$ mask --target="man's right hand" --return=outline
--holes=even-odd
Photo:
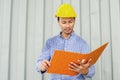
[[[43,60],[40,65],[40,69],[41,71],[45,71],[49,68],[50,64],[51,63],[47,60]]]

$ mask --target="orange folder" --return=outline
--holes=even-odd
[[[71,52],[60,50],[55,50],[55,51],[51,60],[50,63],[51,64],[47,71],[47,73],[60,74],[64,75],[68,75],[73,76],[79,74],[77,72],[70,70],[69,71],[69,66],[67,66],[71,63],[69,62],[73,62],[78,63],[78,60],[80,60],[84,59],[89,60],[91,57],[92,61],[90,62],[90,66],[91,65],[95,64],[98,59],[103,51],[107,45],[109,43],[105,43],[105,44],[101,46],[93,51],[87,54],[83,54],[79,53]]]

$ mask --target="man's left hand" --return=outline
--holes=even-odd
[[[87,60],[83,59],[84,60],[78,60],[78,64],[74,63],[75,62],[70,62],[69,66],[70,68],[69,69],[71,70],[79,73],[85,75],[89,72],[89,70],[91,59]]]

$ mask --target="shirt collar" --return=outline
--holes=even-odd
[[[70,35],[68,39],[71,37],[75,35],[75,34],[74,30]],[[66,38],[63,38],[61,34],[63,33],[61,32],[60,31],[59,37],[64,39]]]

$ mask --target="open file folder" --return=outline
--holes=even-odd
[[[70,62],[73,62],[78,63],[78,60],[80,60],[84,59],[89,60],[91,57],[92,61],[90,62],[90,66],[91,65],[95,64],[98,59],[107,45],[109,43],[105,43],[105,44],[101,46],[93,51],[87,54],[83,54],[79,53],[71,52],[60,50],[55,50],[55,51],[51,60],[50,63],[51,64],[47,71],[49,73],[57,74],[68,75],[73,76],[79,74],[76,72],[72,71],[67,68],[69,68],[68,64],[69,66]]]

